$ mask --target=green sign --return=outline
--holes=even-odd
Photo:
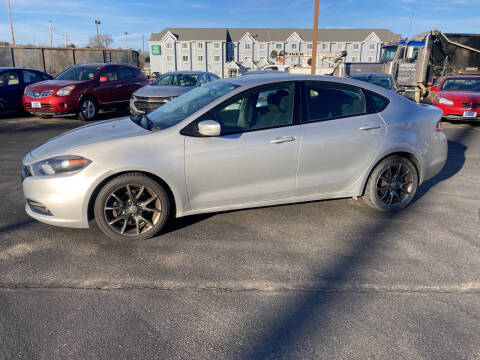
[[[151,54],[154,55],[161,55],[161,46],[159,45],[151,45]]]

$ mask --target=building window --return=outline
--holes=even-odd
[[[307,49],[311,50],[313,48],[313,44],[309,43],[307,45]]]
[[[375,57],[371,56],[368,57],[368,62],[374,62],[375,61]]]
[[[228,59],[228,61],[234,61],[234,56],[229,56]]]
[[[215,62],[219,62],[220,60],[220,56],[216,56],[218,55],[214,56],[214,60]]]
[[[338,43],[338,50],[342,51],[340,50],[345,50],[345,43]]]
[[[277,49],[281,50],[283,48],[283,44],[279,43],[277,43],[275,47]]]
[[[251,44],[249,43],[245,43],[245,49],[247,49],[247,50],[251,49]]]
[[[218,49],[220,48],[220,43],[214,43],[213,46],[213,48]]]
[[[189,56],[187,55],[183,55],[182,58],[183,62],[188,62],[189,60]]]
[[[357,56],[353,56],[352,58],[352,62],[359,62],[359,57]]]
[[[182,48],[186,49],[187,47],[188,49],[188,43],[182,43]]]
[[[294,65],[299,63],[299,58],[298,56],[295,56],[291,57],[291,64],[295,64]]]
[[[375,44],[369,44],[369,49],[371,50],[375,50],[376,47]]]
[[[359,48],[359,44],[357,43],[355,44],[353,44],[353,48],[354,50],[358,50]]]
[[[260,44],[260,46],[259,46],[261,50],[264,50],[265,48],[265,44]]]
[[[331,51],[336,51],[336,48],[337,44],[335,43],[331,43]]]
[[[197,60],[200,62],[203,62],[203,56],[197,56]]]
[[[173,61],[173,56],[169,55],[167,57],[167,61]]]
[[[172,43],[170,42],[169,41],[166,45],[167,48],[172,48]]]
[[[297,49],[297,44],[291,44],[291,49]]]
[[[199,49],[203,49],[203,43],[199,42],[198,44],[197,42],[197,46]]]
[[[328,43],[323,43],[323,50],[328,50]]]

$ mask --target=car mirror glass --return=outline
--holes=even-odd
[[[203,120],[205,121],[200,121],[198,124],[198,133],[204,136],[219,136],[221,132],[221,127],[219,123],[213,120]]]

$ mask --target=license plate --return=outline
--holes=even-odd
[[[41,103],[39,102],[32,102],[31,104],[32,108],[39,109],[41,108]]]
[[[477,117],[477,112],[473,111],[464,111],[463,116],[463,117],[468,118],[473,118]]]

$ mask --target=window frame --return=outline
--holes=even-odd
[[[301,82],[297,81],[281,81],[283,82],[278,82],[261,85],[247,89],[231,97],[208,111],[204,113],[180,130],[181,135],[192,137],[212,137],[203,135],[198,132],[198,125],[196,130],[191,129],[196,126],[200,121],[207,120],[211,120],[210,114],[219,110],[255,93],[266,91],[284,86],[291,86],[293,83],[294,94],[292,116],[292,120],[291,124],[282,125],[273,127],[257,129],[242,130],[219,135],[213,137],[226,137],[250,132],[270,130],[285,127],[301,125],[302,102],[301,97]]]
[[[301,81],[302,87],[301,85],[302,113],[300,119],[300,124],[306,124],[329,121],[347,118],[362,116],[381,112],[387,107],[390,102],[388,98],[377,93],[357,86],[334,81],[303,80],[305,81]],[[354,88],[358,89],[363,93],[365,100],[365,113],[361,114],[346,116],[339,116],[326,119],[307,120],[308,115],[307,92],[307,83],[326,84],[337,84],[341,86],[345,86]],[[368,92],[369,92],[386,99],[387,101],[385,105],[379,111],[376,107]]]

